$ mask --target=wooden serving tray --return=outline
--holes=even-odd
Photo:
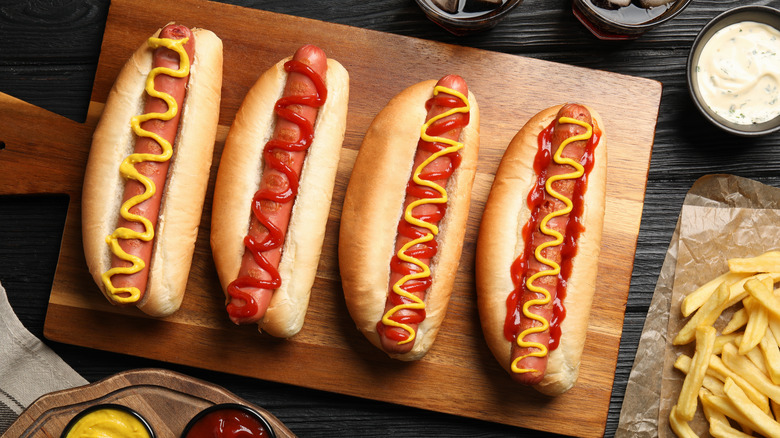
[[[281,421],[265,409],[244,400],[221,387],[168,370],[156,369],[139,369],[114,375],[92,384],[47,394],[39,398],[24,411],[1,437],[11,438],[59,437],[70,420],[85,409],[98,404],[112,403],[126,406],[135,410],[147,420],[158,438],[179,438],[189,420],[201,411],[216,404],[236,403],[248,406],[256,410],[266,419],[278,438],[296,437]]]
[[[66,193],[71,197],[43,334],[50,340],[372,399],[529,428],[564,433],[575,429],[582,436],[603,436],[629,288],[662,85],[656,81],[411,38],[221,4],[193,0],[148,2],[137,0],[115,0],[111,3],[87,121],[81,125],[4,95],[0,100],[0,134],[7,147],[0,152],[0,193]],[[103,297],[87,272],[81,244],[81,185],[92,133],[118,69],[147,36],[169,21],[211,29],[224,40],[225,54],[223,94],[219,130],[209,188],[186,296],[179,312],[165,319],[151,319],[136,309],[113,308]],[[595,107],[603,117],[610,151],[605,226],[596,295],[577,387],[562,396],[548,399],[531,389],[514,386],[485,346],[478,319],[473,272],[475,241],[485,201],[505,147],[524,122],[541,109],[571,100]],[[449,309],[436,342],[426,357],[415,363],[393,361],[369,344],[355,328],[345,306],[339,278],[337,252],[339,218],[345,189],[362,137],[376,113],[397,93],[414,83],[451,73],[461,74],[477,97],[481,112],[481,147],[462,259]],[[349,117],[324,246],[304,328],[290,340],[270,339],[250,326],[234,326],[227,317],[208,242],[213,184],[226,133],[247,90],[262,72],[306,42],[318,45],[347,68],[351,78]]]

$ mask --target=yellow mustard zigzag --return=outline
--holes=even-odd
[[[190,62],[184,46],[188,39],[175,39],[151,37],[148,41],[149,47],[154,50],[159,47],[165,47],[178,53],[180,58],[179,69],[175,70],[164,67],[157,67],[151,70],[146,79],[145,91],[152,97],[160,98],[166,102],[168,108],[165,113],[148,113],[132,117],[131,126],[137,136],[151,138],[161,146],[162,154],[140,153],[132,153],[120,164],[120,172],[124,178],[137,180],[144,185],[146,191],[133,197],[122,204],[120,211],[121,216],[127,220],[142,223],[145,231],[141,233],[125,227],[119,227],[110,235],[106,237],[106,242],[117,257],[123,260],[131,262],[133,266],[115,267],[102,274],[103,283],[113,300],[119,303],[136,303],[140,298],[140,290],[135,287],[115,287],[110,278],[116,274],[134,274],[144,269],[145,264],[141,258],[127,253],[119,246],[119,239],[138,239],[149,242],[154,238],[154,228],[150,220],[142,216],[128,212],[131,208],[152,197],[156,191],[155,183],[149,178],[143,175],[135,168],[135,164],[146,161],[163,162],[169,160],[172,155],[172,145],[159,135],[141,128],[141,123],[151,119],[157,119],[165,121],[171,120],[178,113],[178,106],[173,96],[159,91],[154,88],[155,77],[161,74],[182,78],[189,74]],[[121,296],[127,292],[130,296]]]
[[[547,345],[537,342],[525,341],[525,337],[530,334],[543,332],[549,329],[549,321],[541,316],[531,312],[530,307],[536,305],[545,305],[550,303],[551,295],[545,288],[534,285],[534,281],[544,276],[557,276],[560,272],[560,266],[555,262],[544,257],[541,252],[547,248],[563,244],[563,235],[547,226],[551,219],[568,214],[572,211],[573,205],[572,201],[551,188],[553,183],[560,180],[580,178],[584,173],[584,168],[580,163],[569,158],[560,157],[564,149],[569,143],[576,141],[590,140],[593,128],[590,124],[569,117],[560,117],[559,123],[577,124],[587,129],[586,133],[571,137],[562,142],[553,156],[555,163],[574,167],[576,171],[565,174],[552,176],[545,183],[545,191],[555,198],[565,203],[566,207],[549,214],[541,221],[540,228],[543,234],[554,237],[551,241],[545,242],[536,248],[534,255],[537,260],[551,268],[534,274],[526,280],[526,286],[529,290],[544,295],[540,298],[529,300],[523,304],[523,315],[542,324],[538,326],[533,326],[526,329],[517,336],[517,345],[522,348],[532,348],[536,350],[514,359],[511,364],[511,370],[515,373],[523,373],[534,372],[539,370],[518,367],[518,363],[526,357],[545,357],[548,353]]]
[[[429,267],[417,258],[407,255],[406,251],[415,245],[431,241],[439,232],[438,226],[413,217],[412,213],[413,209],[420,205],[434,203],[442,204],[447,202],[448,198],[445,188],[431,181],[421,179],[420,175],[426,166],[441,156],[456,152],[462,148],[464,144],[447,138],[430,136],[427,131],[432,124],[441,119],[456,113],[469,113],[470,105],[467,97],[458,91],[442,86],[435,86],[434,95],[443,92],[459,98],[465,106],[453,108],[428,120],[421,128],[421,140],[428,142],[446,143],[448,147],[434,153],[418,166],[413,173],[413,181],[417,184],[431,188],[439,192],[440,198],[422,198],[414,201],[407,206],[404,213],[404,219],[410,224],[430,230],[425,236],[413,240],[402,246],[397,253],[397,257],[404,262],[412,263],[419,267],[422,271],[406,275],[397,281],[392,288],[393,292],[408,299],[413,302],[396,305],[383,315],[382,321],[386,326],[400,327],[409,333],[409,337],[398,344],[403,344],[414,341],[417,332],[409,325],[392,320],[391,317],[397,312],[403,309],[416,309],[421,310],[425,308],[425,303],[415,295],[406,291],[400,287],[408,281],[429,277],[430,273]]]

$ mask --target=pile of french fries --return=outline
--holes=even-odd
[[[681,304],[682,315],[690,318],[672,341],[674,345],[683,345],[696,341],[693,358],[683,354],[676,359],[674,367],[686,374],[677,402],[669,413],[670,426],[678,437],[697,437],[688,423],[694,418],[699,403],[708,422],[710,434],[715,437],[746,437],[758,434],[767,437],[780,437],[780,331],[780,288],[775,289],[774,284],[780,281],[780,251],[772,251],[753,258],[737,258],[728,260],[729,272],[719,276],[688,295]],[[718,335],[715,325],[721,314],[733,306],[736,310]]]

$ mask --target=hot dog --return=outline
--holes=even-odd
[[[111,303],[119,305],[135,305],[150,316],[166,316],[179,309],[185,291],[207,185],[218,121],[222,76],[222,42],[213,32],[170,23],[150,37],[132,56],[121,70],[113,86],[94,134],[86,170],[82,195],[82,225],[85,256],[90,272],[101,290]]]
[[[433,343],[446,311],[461,253],[476,166],[479,138],[479,113],[476,99],[460,76],[448,75],[438,81],[430,80],[411,86],[393,98],[375,118],[363,139],[346,192],[340,226],[339,263],[346,304],[359,330],[376,346],[392,357],[402,360],[417,360],[424,356]]]
[[[303,325],[311,290],[317,271],[346,124],[349,83],[348,74],[341,64],[327,57],[321,48],[305,44],[293,56],[279,62],[261,76],[247,94],[230,129],[219,167],[215,189],[212,217],[211,246],[219,277],[227,299],[227,313],[235,324],[257,323],[260,330],[277,337],[287,338],[299,332]]]
[[[594,110],[583,105],[567,104],[546,109],[530,119],[511,141],[498,168],[484,211],[477,242],[476,265],[477,296],[483,334],[493,354],[516,382],[533,386],[544,394],[557,395],[569,390],[577,380],[590,309],[594,294],[604,215],[607,160],[606,138],[600,118]]]

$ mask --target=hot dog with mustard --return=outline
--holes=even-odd
[[[567,104],[545,109],[529,120],[511,141],[498,168],[484,211],[477,242],[476,265],[477,297],[483,333],[493,354],[516,382],[532,386],[547,395],[556,395],[571,389],[577,379],[593,295],[595,291],[606,195],[607,155],[606,137],[601,119],[594,109],[578,104]]]
[[[151,316],[167,316],[179,308],[185,291],[207,186],[218,120],[222,78],[222,42],[216,35],[206,29],[190,29],[180,24],[169,24],[152,36],[134,53],[121,70],[113,86],[94,134],[86,170],[82,195],[82,225],[85,256],[91,275],[111,304],[134,305]]]
[[[475,95],[470,92],[464,79],[456,75],[447,75],[437,81],[431,80],[415,84],[395,96],[375,118],[364,137],[346,192],[340,227],[339,265],[347,307],[358,328],[372,343],[392,357],[403,360],[416,360],[424,356],[433,343],[449,302],[461,253],[476,165],[479,140],[479,113]]]

